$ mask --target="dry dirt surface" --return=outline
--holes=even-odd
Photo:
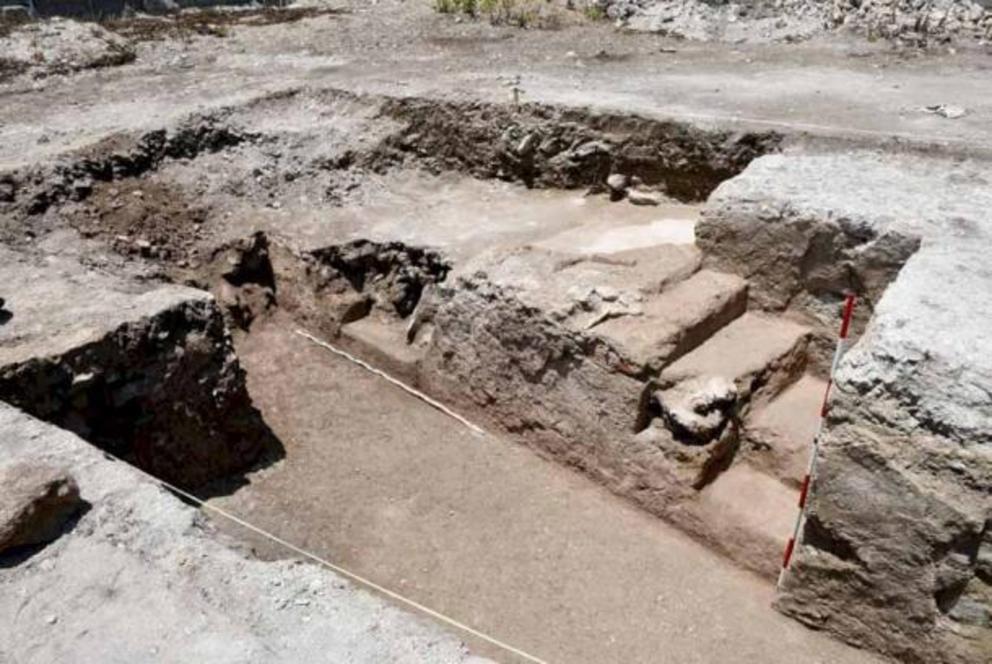
[[[164,41],[168,40],[189,41],[196,36],[227,37],[229,28],[240,26],[263,26],[277,24],[291,24],[301,20],[341,14],[348,11],[337,7],[317,6],[299,7],[292,6],[284,8],[239,9],[205,9],[198,11],[169,14],[162,16],[137,16],[126,18],[112,18],[101,23],[105,28],[131,41]]]

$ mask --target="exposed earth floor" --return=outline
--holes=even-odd
[[[770,609],[774,589],[767,582],[734,566],[666,524],[634,508],[599,487],[520,446],[492,434],[479,435],[424,402],[295,333],[292,321],[272,321],[238,346],[254,401],[287,448],[287,459],[247,477],[248,485],[211,502],[296,544],[550,662],[711,662],[731,660],[786,663],[802,652],[804,662],[872,663],[877,659],[795,624]],[[263,557],[284,557],[282,548],[219,518],[217,525],[233,535],[246,536]],[[512,656],[467,638],[472,650],[500,661],[515,661]]]

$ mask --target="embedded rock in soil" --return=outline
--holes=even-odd
[[[608,176],[606,183],[609,190],[611,200],[616,201],[621,199],[626,195],[628,187],[630,183],[630,179],[627,175],[615,173]]]
[[[836,304],[847,287],[863,296],[861,324],[872,313],[864,333],[840,363],[804,530],[777,602],[780,609],[815,627],[830,630],[844,639],[910,661],[962,664],[987,660],[992,648],[992,629],[984,618],[992,606],[992,588],[980,562],[987,559],[992,519],[992,392],[992,273],[987,266],[992,234],[988,219],[992,196],[983,164],[852,153],[846,155],[778,157],[761,160],[717,192],[698,229],[707,261],[750,275],[753,293],[766,307],[784,307],[831,324],[829,337],[836,335]]]
[[[79,489],[73,477],[63,469],[45,464],[31,463],[11,463],[0,468],[0,555],[13,548],[50,542],[59,536],[64,525],[81,507]]]
[[[266,450],[276,452],[279,446],[251,404],[223,317],[211,295],[184,287],[136,285],[87,269],[68,259],[50,259],[44,262],[5,250],[0,255],[0,280],[6,286],[13,315],[0,330],[0,399],[65,428],[167,480],[191,487],[252,467]]]
[[[266,246],[265,259],[279,289],[279,308],[292,313],[298,323],[311,330],[329,336],[338,336],[341,326],[363,318],[374,312],[391,319],[409,318],[419,305],[426,290],[447,277],[450,266],[446,258],[436,251],[399,242],[374,242],[366,240],[356,240],[303,251],[275,242]]]
[[[679,123],[530,104],[520,108],[476,103],[439,103],[434,100],[406,98],[385,100],[382,114],[405,125],[359,162],[378,170],[412,158],[432,172],[461,171],[483,179],[495,178],[522,181],[529,186],[567,188],[604,185],[611,174],[623,173],[647,186],[663,188],[668,196],[683,201],[703,200],[723,180],[741,171],[753,158],[777,150],[783,136],[774,132],[744,133],[705,130]],[[530,135],[538,145],[533,151],[521,156],[516,147]]]
[[[258,232],[248,237],[235,240],[214,248],[205,265],[197,270],[198,278],[212,288],[219,304],[223,311],[230,327],[234,329],[248,330],[255,319],[267,313],[276,304],[276,286],[268,238],[264,233]]]
[[[689,444],[706,444],[721,433],[728,422],[734,416],[738,398],[738,391],[736,386],[726,378],[718,376],[695,381],[688,381],[668,391],[661,391],[654,394],[662,413],[676,437],[684,440]]]

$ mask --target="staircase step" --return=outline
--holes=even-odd
[[[701,258],[695,247],[684,245],[660,245],[605,256],[568,254],[535,247],[521,247],[509,251],[498,249],[480,256],[468,269],[485,272],[490,281],[509,289],[523,302],[544,312],[551,318],[570,328],[583,332],[612,317],[628,317],[638,313],[645,298],[654,297],[669,284],[684,280],[698,270]]]
[[[374,366],[414,386],[418,381],[420,363],[426,351],[426,343],[419,341],[412,344],[407,342],[407,325],[405,321],[373,314],[342,326],[340,333],[340,339],[343,346]]]
[[[791,485],[799,486],[806,472],[812,440],[817,428],[822,401],[827,385],[825,381],[807,374],[771,401],[756,409],[745,424],[744,435],[751,449],[749,461]]]
[[[669,388],[689,380],[696,382],[718,377],[732,381],[737,387],[742,403],[773,397],[797,380],[805,368],[807,348],[811,334],[809,329],[786,319],[758,313],[748,312],[721,329],[707,341],[666,368],[661,375],[662,388]]]
[[[736,275],[703,270],[648,299],[642,304],[642,315],[628,316],[607,320],[594,328],[594,332],[610,341],[627,360],[640,368],[656,373],[668,364],[697,347],[720,329],[745,313],[747,305],[747,282]]]
[[[706,524],[708,532],[719,533],[719,539],[712,543],[739,563],[768,577],[773,577],[778,573],[784,544],[791,535],[798,512],[798,492],[778,480],[755,469],[744,463],[737,463],[701,491],[688,509],[693,516]]]

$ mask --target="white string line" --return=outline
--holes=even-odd
[[[204,510],[213,512],[288,549],[302,557],[319,564],[344,577],[404,605],[510,653],[535,664],[548,664],[548,662],[476,629],[468,625],[397,593],[369,579],[333,563],[293,544],[214,505],[205,502],[196,496],[125,461],[112,453],[100,450],[107,456],[128,466],[161,487],[185,498]]]
[[[354,356],[316,337],[301,329],[294,331],[299,335],[343,358],[362,367],[368,371],[382,378],[454,419],[458,421],[477,434],[485,434],[484,430],[438,401]]]

